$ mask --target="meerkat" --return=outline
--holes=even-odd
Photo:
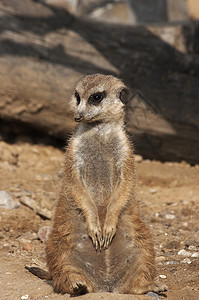
[[[111,292],[129,294],[142,294],[151,291],[162,292],[167,290],[166,286],[154,282],[155,273],[154,250],[149,230],[140,218],[139,210],[135,195],[135,169],[133,147],[127,135],[124,122],[125,114],[125,105],[128,101],[129,93],[127,88],[121,80],[110,75],[95,74],[86,76],[78,82],[71,98],[71,107],[74,112],[74,118],[79,124],[66,149],[61,188],[59,194],[59,198],[55,214],[53,229],[47,242],[46,249],[47,264],[56,292],[78,295],[90,292]]]

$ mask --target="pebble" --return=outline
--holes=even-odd
[[[38,236],[39,238],[42,242],[46,242],[47,241],[50,234],[52,230],[52,227],[50,226],[43,226],[45,227],[41,227],[38,232]]]
[[[0,207],[7,209],[14,209],[19,207],[20,205],[20,203],[16,201],[14,201],[10,195],[5,191],[0,191]]]
[[[188,250],[193,251],[197,251],[198,250],[196,246],[190,245],[188,248]]]
[[[174,261],[169,261],[169,264],[174,265],[174,264],[178,264],[178,262]]]
[[[21,300],[25,300],[29,299],[29,295],[26,294],[26,295],[21,296]]]
[[[188,222],[184,222],[181,224],[185,227],[188,227]]]
[[[159,294],[157,294],[153,292],[149,292],[148,291],[147,296],[149,296],[155,299],[156,300],[161,300],[158,295]]]
[[[191,256],[191,257],[195,257],[195,258],[199,257],[199,253],[198,252],[194,252]]]
[[[185,259],[180,262],[183,263],[191,264],[191,260],[189,258],[185,258]]]
[[[157,188],[152,188],[150,191],[151,194],[155,194],[157,192]]]
[[[162,265],[171,265],[178,264],[178,262],[174,261],[165,261],[167,262],[163,262]]]
[[[190,257],[192,254],[189,252],[183,249],[181,250],[176,254],[183,256]]]
[[[171,214],[166,214],[165,217],[166,219],[170,219],[171,220],[175,218],[175,215]]]
[[[27,232],[23,234],[17,239],[22,243],[23,243],[23,244],[28,242],[29,243],[32,241],[30,240],[34,240],[38,239],[38,235],[35,233]]]
[[[32,251],[33,249],[33,248],[32,244],[27,242],[28,243],[24,243],[24,245],[22,247],[23,250],[28,251]]]
[[[157,258],[156,256],[156,261],[157,263],[162,262],[164,262],[166,258],[163,256],[158,256]]]
[[[168,277],[165,275],[160,275],[158,276],[162,279],[166,279]]]

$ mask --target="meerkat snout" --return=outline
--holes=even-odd
[[[80,122],[82,120],[83,116],[81,113],[77,113],[74,115],[74,119],[76,122]]]

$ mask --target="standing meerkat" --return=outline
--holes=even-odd
[[[98,292],[103,291],[132,294],[142,294],[150,291],[159,292],[166,291],[165,285],[154,283],[155,269],[153,243],[148,229],[141,220],[134,192],[135,178],[135,172],[133,148],[127,136],[124,123],[125,114],[124,109],[129,93],[123,82],[112,76],[107,76],[99,74],[86,76],[78,82],[71,99],[71,107],[74,112],[75,121],[80,123],[69,143],[66,150],[62,182],[54,220],[54,226],[46,245],[47,265],[56,291],[73,295],[83,294],[87,292]]]

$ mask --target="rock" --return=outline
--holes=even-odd
[[[160,256],[156,257],[156,262],[159,263],[159,262],[163,262],[167,259],[163,256]]]
[[[51,234],[52,228],[51,226],[45,226],[41,228],[40,228],[38,232],[38,236],[39,238],[42,242],[46,242],[48,239],[50,232]]]
[[[182,225],[184,227],[188,227],[188,222],[183,222]]]
[[[192,254],[189,252],[183,249],[181,250],[176,254],[183,256],[190,257]]]
[[[169,264],[172,265],[178,264],[178,262],[174,261],[169,261]]]
[[[0,208],[13,209],[18,208],[20,205],[20,203],[16,201],[14,201],[10,195],[5,191],[0,191]]]
[[[175,215],[171,214],[166,214],[165,217],[166,219],[170,219],[171,220],[175,219]]]
[[[156,300],[161,300],[158,295],[159,294],[157,294],[153,292],[149,292],[148,291],[147,296],[149,296],[155,299]]]
[[[24,243],[31,243],[32,240],[34,240],[38,239],[38,235],[35,233],[27,232],[23,234],[17,239],[21,242],[20,243],[26,244]]]
[[[180,262],[183,263],[191,264],[191,260],[189,258],[185,258],[185,259]]]
[[[24,245],[22,247],[23,250],[28,251],[32,251],[33,249],[33,248],[32,244],[27,242],[28,243],[24,243]]]
[[[151,190],[150,188],[150,193],[153,194],[155,194],[157,192],[157,188],[152,188]]]
[[[20,202],[23,204],[27,206],[31,209],[37,214],[43,218],[46,219],[51,219],[52,217],[52,211],[49,211],[49,210],[45,208],[41,208],[34,199],[31,198],[27,196],[23,196],[20,198]]]
[[[197,251],[198,249],[196,246],[192,245],[191,244],[188,248],[188,250],[193,251]]]
[[[26,295],[21,296],[21,300],[28,300],[29,299],[29,295],[26,294]]]
[[[166,266],[167,265],[174,265],[179,263],[175,261],[165,261],[167,262],[164,262],[161,264]]]
[[[199,252],[195,252],[190,256],[194,258],[198,258],[199,256]]]
[[[166,279],[168,277],[165,275],[160,275],[158,276],[162,279]]]

